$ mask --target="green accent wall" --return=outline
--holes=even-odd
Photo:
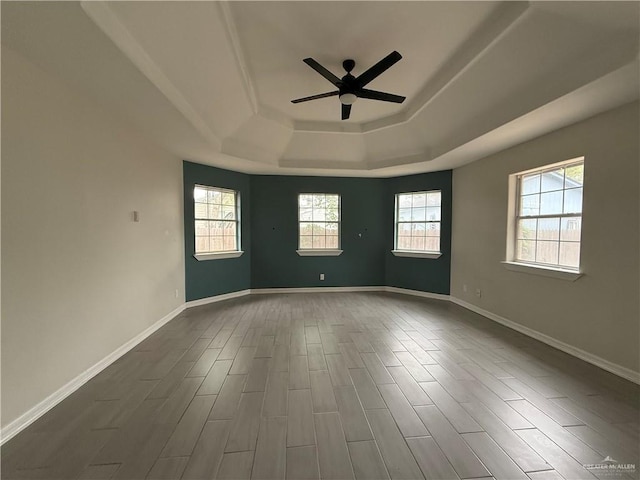
[[[448,295],[450,286],[452,171],[446,171],[385,179],[364,178],[250,175],[184,161],[184,183],[185,257],[186,297],[187,301],[253,288],[267,288],[341,286],[390,286]],[[245,254],[238,258],[198,262],[194,257],[194,220],[193,189],[196,184],[227,188],[240,191],[242,245]],[[397,193],[440,189],[442,193],[441,257],[436,259],[394,257],[391,252],[394,244],[394,197]],[[302,257],[298,255],[298,197],[299,193],[338,193],[341,197],[341,255],[333,257]],[[324,273],[325,281],[318,280],[320,273]]]
[[[253,218],[252,223],[252,288],[335,286],[375,286],[384,285],[384,250],[385,230],[381,217],[384,208],[385,186],[383,179],[327,177],[275,176],[252,176],[251,181]],[[334,257],[301,257],[296,252],[298,245],[298,197],[299,193],[338,193],[341,197],[341,255]],[[325,274],[325,281],[319,281],[320,272]]]
[[[385,285],[402,288],[441,294],[450,294],[451,244],[452,204],[452,170],[443,171],[385,179],[387,187],[384,205],[384,223],[389,226],[385,229]],[[390,253],[394,246],[394,234],[395,194],[430,190],[441,190],[441,237],[440,241],[442,256],[436,259],[397,257]]]
[[[250,288],[251,276],[251,202],[250,175],[184,161],[183,166],[184,198],[185,279],[185,288],[186,300],[189,301],[242,290]],[[240,193],[241,219],[241,249],[245,251],[241,257],[206,261],[199,261],[194,258],[195,248],[195,233],[193,189],[196,184],[232,189]]]

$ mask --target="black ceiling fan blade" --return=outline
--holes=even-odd
[[[406,98],[406,97],[388,93],[373,90],[365,89],[359,89],[356,93],[358,97],[389,102],[398,103],[402,103]]]
[[[396,51],[394,51],[388,55],[380,61],[364,72],[356,78],[355,83],[361,87],[363,87],[385,71],[400,60],[402,57],[400,53]]]
[[[295,103],[299,103],[308,101],[318,99],[334,96],[337,96],[339,93],[339,91],[334,91],[332,92],[328,92],[311,96],[295,99],[290,102]]]
[[[342,80],[332,73],[312,58],[305,58],[303,61],[312,68],[325,78],[331,82],[335,86],[339,88]]]
[[[349,118],[352,105],[350,105],[342,104],[342,120],[350,119]]]

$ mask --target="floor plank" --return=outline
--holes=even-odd
[[[246,375],[228,375],[225,380],[221,390],[210,413],[209,420],[215,420],[232,419],[236,413],[246,378]]]
[[[243,392],[264,392],[270,368],[270,358],[254,358],[244,387]]]
[[[202,377],[206,376],[209,371],[220,354],[221,350],[219,349],[206,349],[195,363],[189,372],[188,371],[187,377]]]
[[[424,423],[431,434],[460,477],[465,478],[489,476],[490,473],[481,462],[439,410],[436,406],[420,406],[415,408],[420,418]]]
[[[192,452],[195,445],[206,422],[211,409],[216,399],[215,395],[209,396],[196,396],[188,407],[163,450],[161,456],[166,457],[189,456]]]
[[[459,433],[478,432],[483,431],[481,427],[439,383],[435,382],[425,382],[420,385],[431,398],[433,402],[449,421],[457,431]]]
[[[426,393],[425,391],[415,380],[409,373],[404,366],[393,366],[387,368],[397,384],[411,405],[431,405],[433,402]]]
[[[221,360],[215,362],[202,383],[196,395],[215,395],[219,394],[223,384],[230,369],[232,364],[232,360]]]
[[[426,479],[460,479],[451,464],[432,437],[416,437],[407,439],[407,442]]]
[[[248,480],[251,478],[254,456],[254,451],[245,451],[243,452],[232,452],[224,454],[215,478],[219,480]]]
[[[332,384],[332,385],[337,386],[352,385],[352,380],[345,362],[341,354],[327,354],[325,357]]]
[[[262,419],[260,427],[252,473],[252,479],[285,479],[286,455],[287,417],[269,417]]]
[[[382,385],[378,387],[389,410],[403,436],[408,437],[424,436],[429,435],[429,433],[410,404],[406,399],[397,385],[392,384]]]
[[[348,443],[348,447],[354,471],[355,478],[359,480],[382,480],[390,478],[383,461],[377,445],[375,441],[357,441]]]
[[[551,466],[515,433],[508,427],[492,412],[485,406],[478,402],[462,404],[463,406],[478,422],[483,428],[518,465],[525,472],[532,472],[551,469]]]
[[[359,397],[362,404],[365,409],[387,408],[373,380],[366,369],[362,368],[360,369],[351,369],[350,374]]]
[[[238,349],[237,353],[234,358],[232,366],[229,372],[229,374],[233,375],[248,374],[250,371],[253,364],[254,355],[257,347],[243,346]]]
[[[388,384],[395,383],[393,379],[384,366],[377,355],[374,353],[361,353],[361,358],[365,364],[366,368],[376,384],[377,385]]]
[[[287,480],[319,480],[320,476],[318,468],[318,463],[316,445],[310,446],[293,447],[287,448],[286,459],[286,476]]]
[[[147,480],[174,480],[181,477],[189,459],[188,457],[169,457],[165,458],[159,458],[155,463],[151,470],[146,477]]]
[[[289,368],[289,389],[293,390],[296,389],[304,389],[309,388],[310,384],[308,362],[306,354],[305,356],[291,356]]]
[[[373,436],[370,429],[363,410],[354,387],[351,385],[334,387],[334,391],[339,412],[346,438],[348,442],[367,440],[372,440]]]
[[[267,380],[265,398],[262,413],[262,415],[266,417],[277,416],[287,416],[288,396],[288,373],[281,371],[279,372],[270,372],[268,382]]]
[[[587,470],[581,464],[559,447],[542,433],[536,429],[516,430],[517,434],[535,450],[561,475],[565,478],[570,479],[590,479],[597,478]]]
[[[395,354],[396,356],[417,382],[429,382],[434,380],[432,376],[425,369],[409,352],[396,352]]]
[[[307,346],[308,367],[310,371],[317,370],[326,370],[328,369],[324,354],[323,347],[321,344],[312,344]]]
[[[311,389],[314,413],[337,412],[337,404],[328,371],[314,371],[310,373],[311,385]]]
[[[320,474],[322,479],[350,479],[354,478],[353,471],[345,438],[338,413],[319,413],[314,415],[314,422],[316,431],[318,459]]]
[[[342,354],[349,369],[358,368],[365,368],[364,362],[363,362],[357,349],[353,343],[339,343],[339,349]]]
[[[250,296],[188,309],[128,352],[4,445],[0,457],[3,478],[16,479],[197,478],[249,479],[258,478],[319,479],[323,477],[370,478],[523,478],[524,473],[532,480],[594,477],[583,465],[610,456],[620,462],[640,464],[640,387],[447,302],[388,293],[363,292],[323,293]]]
[[[313,416],[313,408],[311,392],[308,388],[303,390],[293,390],[289,391],[288,404],[288,422],[287,447],[315,445],[315,434]]]
[[[477,432],[475,433],[465,433],[462,436],[467,443],[488,469],[496,480],[527,480],[527,476],[516,464],[498,445],[486,432]]]
[[[184,473],[181,479],[188,480],[198,480],[204,478],[214,478],[223,456],[231,424],[230,420],[222,420],[220,421],[210,421],[206,423],[190,457]]]
[[[250,392],[248,393],[242,393],[238,409],[238,413],[231,428],[225,451],[230,452],[250,450],[254,451],[259,429],[264,392]]]
[[[377,445],[378,445],[389,474],[392,479],[415,480],[424,478],[420,469],[400,432],[397,427],[389,411],[385,409],[376,409],[374,410],[368,410],[366,414],[374,434]]]

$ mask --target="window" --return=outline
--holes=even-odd
[[[393,253],[398,256],[416,256],[432,258],[438,258],[440,254],[441,206],[441,190],[395,194],[395,246]]]
[[[520,173],[515,176],[516,186],[515,220],[512,233],[514,242],[512,258],[515,262],[558,269],[578,271],[580,264],[580,247],[581,235],[584,159],[579,159],[548,166],[538,169]]]
[[[298,202],[299,236],[299,246],[298,255],[339,255],[342,251],[340,247],[340,196],[336,194],[309,193],[299,195]]]
[[[220,258],[236,257],[242,254],[239,247],[239,236],[240,230],[239,217],[239,195],[236,191],[215,187],[196,185],[194,189],[195,248],[195,256],[198,260]]]

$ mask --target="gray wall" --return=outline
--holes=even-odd
[[[181,160],[155,147],[119,118],[111,118],[106,108],[82,96],[3,46],[2,59],[2,424],[3,427],[184,303],[184,280]],[[140,223],[132,222],[132,211],[140,211]]]
[[[453,172],[453,251],[451,295],[609,361],[638,372],[640,359],[639,262],[639,219],[640,215],[639,182],[639,103],[632,103],[470,164]],[[500,262],[505,259],[508,192],[508,175],[525,170],[578,157],[585,156],[585,167],[581,261],[585,276],[573,282],[505,270]],[[482,298],[475,297],[475,288],[482,288]],[[467,292],[462,291],[465,283],[468,287]]]

